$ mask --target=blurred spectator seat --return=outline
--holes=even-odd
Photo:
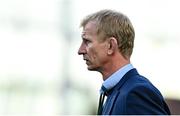
[[[170,98],[166,99],[166,102],[169,107],[170,110],[172,115],[180,115],[180,100],[175,99],[171,99]]]

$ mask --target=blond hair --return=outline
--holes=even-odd
[[[80,26],[82,27],[86,27],[85,26],[88,22],[93,21],[95,22],[97,27],[96,26],[97,35],[99,35],[101,39],[101,41],[103,41],[108,38],[111,37],[112,37],[116,38],[118,43],[118,47],[120,52],[125,58],[129,58],[131,55],[133,51],[134,42],[135,34],[134,29],[131,23],[131,22],[127,16],[119,12],[111,10],[102,10],[100,11],[99,11],[89,15],[83,19]]]

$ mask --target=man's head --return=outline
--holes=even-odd
[[[100,72],[105,69],[103,68],[110,66],[110,65],[114,59],[118,60],[118,57],[123,57],[120,59],[124,59],[129,60],[133,50],[134,41],[134,37],[135,35],[133,27],[129,19],[124,15],[118,12],[117,12],[110,10],[102,10],[98,12],[97,12],[86,17],[81,23],[81,27],[83,27],[82,38],[83,40],[78,52],[79,55],[83,55],[84,61],[85,59],[89,70],[95,70]]]
[[[101,10],[101,11],[91,14],[84,18],[84,20],[82,21],[80,26],[84,28],[88,22],[92,21],[96,23],[96,33],[99,37],[99,41],[103,41],[111,37],[113,37],[117,40],[118,44],[119,52],[126,58],[130,58],[131,55],[133,50],[135,34],[134,29],[128,17],[125,15],[119,12],[114,11],[110,10]]]

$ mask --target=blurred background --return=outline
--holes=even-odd
[[[142,75],[146,76],[162,93],[172,107],[178,109],[180,106],[172,105],[173,104],[179,103],[180,97],[180,77],[178,65],[180,67],[180,34],[179,30],[180,24],[180,9],[178,0],[94,0],[0,0],[0,115],[20,115],[43,116],[64,115],[68,114],[72,115],[89,114],[96,114],[99,92],[102,82],[102,78],[100,74],[96,72],[92,72],[88,71],[86,65],[81,56],[78,56],[77,51],[81,42],[81,30],[79,27],[80,22],[86,15],[102,9],[113,9],[122,12],[128,16],[132,22],[136,31],[135,46],[132,58],[132,63]]]

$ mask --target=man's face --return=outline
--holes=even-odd
[[[83,29],[82,36],[82,42],[80,47],[78,51],[79,56],[80,55],[83,55],[83,59],[85,60],[88,67],[88,70],[92,70],[99,71],[103,69],[103,67],[106,63],[108,58],[107,55],[107,44],[105,40],[105,42],[101,42],[97,40],[99,39],[96,32],[96,26],[95,22],[90,21],[90,22],[87,23]]]

